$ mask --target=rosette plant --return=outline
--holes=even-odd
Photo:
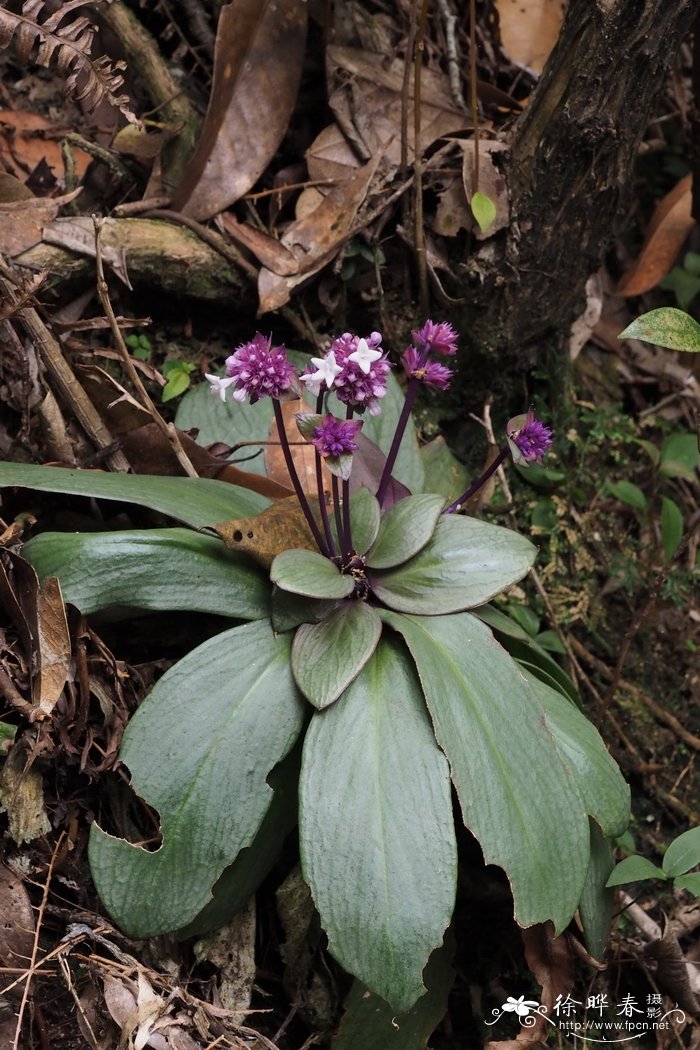
[[[530,412],[511,421],[502,450],[487,472],[451,503],[433,492],[410,492],[393,474],[419,386],[447,387],[457,338],[449,324],[426,322],[402,357],[408,383],[392,436],[384,435],[384,457],[366,435],[393,380],[380,335],[343,335],[299,373],[284,350],[259,334],[227,359],[225,376],[209,375],[214,408],[227,413],[270,401],[289,474],[304,518],[288,548],[253,562],[209,534],[178,528],[84,535],[39,534],[24,549],[40,575],[58,575],[67,597],[88,613],[108,607],[183,608],[221,613],[239,622],[190,651],[160,678],[127,727],[120,753],[135,792],[157,812],[161,841],[151,849],[92,827],[89,855],[95,885],[110,915],[132,936],[210,931],[242,906],[274,863],[284,836],[297,825],[301,866],[335,960],[399,1014],[408,1011],[424,992],[424,968],[446,933],[455,905],[458,863],[455,822],[460,820],[479,842],[486,862],[504,870],[512,891],[515,918],[521,926],[550,922],[561,932],[577,913],[592,953],[604,949],[609,915],[610,838],[623,832],[628,822],[629,791],[597,732],[578,708],[572,685],[557,664],[489,601],[528,572],[537,550],[518,533],[457,512],[508,456],[525,466],[542,458],[551,443],[551,431]],[[232,547],[269,513],[259,496],[214,481],[114,477],[5,465],[0,481],[140,501],[199,528],[235,518],[220,530]],[[305,441],[314,449],[317,490],[310,495],[297,474],[282,403],[302,392],[313,402],[296,416],[295,442]]]

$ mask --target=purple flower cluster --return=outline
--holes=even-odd
[[[523,424],[517,432],[512,436],[512,440],[520,452],[524,461],[541,463],[543,456],[552,444],[552,430],[540,421],[535,418],[532,408],[530,408]]]
[[[381,409],[379,402],[386,394],[387,380],[391,365],[386,359],[381,347],[382,335],[373,331],[366,339],[346,332],[334,340],[325,359],[332,359],[336,372],[331,386],[340,401],[352,407],[360,413],[369,410],[370,415],[378,415]],[[307,376],[301,375],[302,381],[307,382]]]
[[[421,329],[411,331],[415,346],[408,347],[402,357],[402,362],[409,377],[441,390],[446,390],[454,374],[452,370],[438,362],[429,359],[432,352],[447,356],[454,356],[457,351],[457,334],[448,322],[435,323],[428,319]]]
[[[260,398],[268,396],[279,400],[288,390],[296,377],[295,369],[288,363],[285,346],[271,347],[271,337],[266,338],[257,332],[252,340],[238,347],[234,353],[226,359],[226,374],[234,385],[233,398],[243,402],[248,395],[251,404],[255,404]],[[223,380],[213,386],[213,392],[221,392],[223,398],[226,392],[220,388],[227,382]]]
[[[413,340],[421,352],[433,352],[448,356],[456,355],[458,335],[448,322],[435,323],[428,319],[421,329],[412,331]]]
[[[402,363],[409,377],[414,378],[428,385],[441,390],[446,390],[454,372],[437,361],[424,360],[425,355],[412,346],[405,351],[402,357]]]
[[[342,455],[351,453],[358,448],[355,438],[362,425],[361,421],[348,420],[344,421],[336,418],[332,414],[327,414],[320,425],[313,429],[310,440],[322,457],[338,457]]]

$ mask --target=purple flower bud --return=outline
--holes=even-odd
[[[388,376],[391,366],[384,357],[377,357],[376,353],[381,351],[382,335],[373,331],[365,340],[346,332],[334,341],[331,348],[340,371],[335,378],[334,391],[341,402],[352,406],[361,413],[368,409],[371,415],[378,415],[380,410],[379,400],[385,396]]]
[[[456,355],[458,335],[449,322],[435,323],[428,319],[421,329],[412,332],[412,337],[421,351],[435,352],[444,355],[449,356]]]
[[[452,370],[437,362],[427,361],[421,364],[422,354],[413,347],[409,347],[402,356],[402,362],[409,377],[414,378],[428,385],[441,390],[446,390],[454,374]]]
[[[258,332],[250,342],[241,345],[226,361],[226,374],[235,381],[234,399],[242,401],[249,395],[251,405],[263,397],[268,396],[278,399],[288,390],[296,376],[294,368],[288,363],[285,346],[271,347],[271,337],[266,338]]]
[[[322,457],[338,457],[355,451],[358,446],[354,439],[362,426],[362,421],[352,420],[340,420],[328,413],[320,425],[314,428],[311,434],[310,440]]]
[[[552,430],[536,418],[531,407],[526,416],[515,417],[507,426],[507,433],[511,443],[517,449],[518,455],[513,457],[516,463],[541,463],[543,456],[552,444]]]

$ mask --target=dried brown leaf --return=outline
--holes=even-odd
[[[644,244],[637,259],[621,278],[616,289],[618,294],[627,296],[640,295],[654,288],[670,271],[687,237],[695,224],[692,214],[692,175],[689,174],[678,182],[676,186],[659,202],[652,216]]]
[[[57,174],[63,171],[60,141],[61,134],[57,131],[51,121],[37,113],[29,110],[11,110],[0,108],[0,162],[6,170],[14,170],[19,163],[28,173],[44,160]],[[90,155],[79,149],[74,149],[72,153],[77,177],[81,179],[92,160]]]
[[[495,5],[498,12],[501,41],[505,53],[514,63],[538,74],[542,72],[545,63],[559,36],[566,6],[565,0],[495,0]]]
[[[221,223],[228,234],[233,240],[243,245],[257,258],[260,263],[275,273],[284,276],[292,275],[298,273],[299,265],[297,259],[280,241],[261,230],[245,223],[239,223],[231,212],[223,212],[220,217]]]
[[[296,413],[309,411],[301,399],[284,402],[280,405],[289,442],[302,442],[290,444],[290,450],[302,487],[306,493],[313,496],[317,495],[315,450],[313,446],[302,439],[296,424]],[[269,478],[281,485],[291,485],[282,447],[279,442],[279,432],[276,423],[273,419],[268,435],[268,440],[274,444],[266,444],[264,452],[266,473]],[[330,481],[329,474],[325,472],[326,482]],[[330,483],[325,486],[330,490]]]
[[[222,7],[216,39],[214,75],[209,106],[198,145],[173,196],[173,207],[198,220],[205,220],[221,212],[246,193],[262,174],[277,149],[286,130],[295,102],[301,74],[306,34],[307,6],[304,0],[238,0]]]
[[[34,922],[32,906],[21,878],[7,867],[0,863],[0,940],[0,964],[5,967],[24,967],[29,965],[33,944]]]
[[[43,783],[41,774],[36,767],[27,768],[27,753],[16,743],[10,750],[2,766],[0,774],[0,810],[8,813],[8,831],[10,838],[18,844],[36,839],[48,833],[52,828],[44,807]]]
[[[8,203],[0,203],[0,254],[12,258],[42,241],[45,227],[54,221],[61,206],[73,200],[82,191],[78,189],[60,197],[52,198],[39,198],[33,197]]]
[[[442,236],[454,236],[462,229],[471,229],[474,225],[474,220],[468,204],[462,177],[454,177],[438,195],[438,203],[432,225],[435,232]]]
[[[257,516],[223,522],[213,527],[229,549],[246,553],[264,568],[269,568],[276,555],[288,549],[301,549],[318,550],[296,496],[292,496],[277,502]],[[312,506],[318,507],[317,501],[310,499]]]

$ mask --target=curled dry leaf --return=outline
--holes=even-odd
[[[299,549],[318,550],[296,496],[292,496],[278,501],[257,516],[220,523],[213,527],[228,549],[245,553],[268,570],[277,554],[289,549]],[[318,502],[310,497],[309,502],[313,509],[318,507]]]
[[[307,4],[301,0],[237,0],[222,7],[216,38],[214,76],[210,100],[199,143],[173,196],[173,207],[198,220],[205,220],[221,212],[247,192],[265,170],[285,133],[295,102],[301,74],[306,34]]]
[[[36,198],[31,193],[24,199],[16,199],[8,203],[0,203],[0,254],[13,258],[42,241],[45,227],[54,221],[61,206],[73,200],[82,190],[76,189],[70,193],[54,198]]]
[[[548,57],[558,38],[563,21],[566,5],[565,0],[494,0],[499,17],[500,34],[503,50],[511,61],[537,74],[541,73]]]
[[[350,178],[332,187],[315,209],[301,219],[291,224],[280,242],[295,255],[299,264],[299,273],[285,278],[265,268],[261,269],[258,280],[261,313],[277,309],[288,301],[294,287],[318,271],[333,258],[342,246],[360,227],[355,225],[357,213],[366,196],[380,159],[376,157],[360,168]]]
[[[692,174],[685,177],[659,202],[652,216],[644,244],[637,259],[621,278],[616,289],[618,294],[627,296],[640,295],[654,288],[670,271],[687,237],[695,224],[692,214]]]
[[[233,214],[229,212],[223,212],[220,217],[221,224],[228,235],[235,241],[247,248],[258,260],[261,264],[277,275],[288,276],[296,274],[299,269],[299,263],[293,254],[280,241],[261,230],[257,229],[249,224],[238,222]]]

